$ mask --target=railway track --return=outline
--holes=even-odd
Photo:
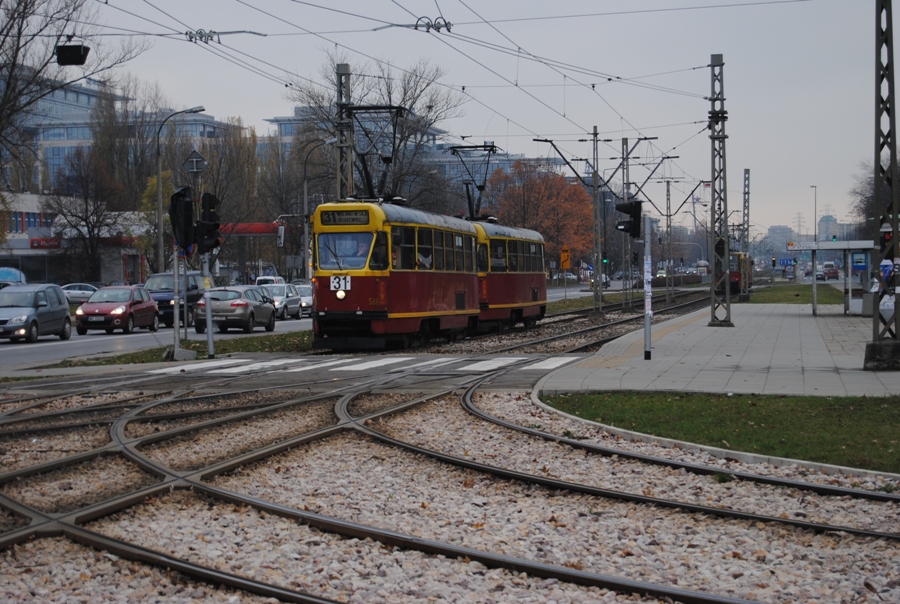
[[[4,400],[0,420],[0,559],[4,575],[15,579],[0,590],[7,597],[67,590],[104,601],[103,593],[197,593],[213,602],[231,597],[307,602],[461,600],[487,593],[493,601],[628,601],[727,602],[760,601],[859,601],[874,590],[889,601],[900,596],[893,562],[900,548],[900,500],[884,480],[855,485],[852,478],[797,471],[789,478],[767,467],[752,467],[618,440],[616,447],[576,421],[539,409],[525,393],[492,393],[490,384],[501,372],[461,378],[452,388],[434,390],[435,368],[363,375],[359,380],[312,393],[302,380],[278,389],[233,389],[234,377],[204,378],[177,392],[83,387],[77,398],[38,396]],[[89,565],[83,573],[46,580],[39,561],[72,557]],[[91,424],[85,413],[104,412]]]

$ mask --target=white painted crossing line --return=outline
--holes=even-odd
[[[453,359],[436,359],[423,362],[403,367],[404,368],[396,368],[392,370],[392,372],[408,370],[408,369],[428,367],[437,367],[459,361],[460,359],[451,358]]]
[[[525,367],[520,368],[520,370],[545,370],[554,369],[572,361],[578,360],[581,357],[560,357],[556,358],[549,358]]]
[[[224,359],[220,360],[211,360],[203,362],[180,365],[172,367],[168,367],[149,371],[150,374],[174,374],[184,372],[189,372],[196,371],[218,367],[222,367],[246,362],[246,359]]]
[[[412,359],[412,357],[396,357],[392,358],[388,357],[347,367],[339,367],[329,370],[332,371],[362,371],[400,362],[404,362]]]
[[[298,372],[311,370],[336,365],[353,361],[358,359],[352,358],[347,359],[342,359],[331,361],[324,362],[297,368],[286,369],[285,372]]]
[[[304,362],[305,359],[297,359],[281,359],[259,362],[246,365],[229,367],[221,369],[215,369],[207,372],[211,374],[236,374],[278,367],[284,365]]]
[[[458,371],[491,371],[519,361],[525,360],[525,357],[502,357],[478,362],[455,369]]]

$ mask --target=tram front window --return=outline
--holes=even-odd
[[[317,242],[319,268],[325,270],[365,269],[371,247],[373,237],[371,233],[323,233],[318,235]]]

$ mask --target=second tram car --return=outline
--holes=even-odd
[[[401,347],[427,341],[434,335],[451,339],[485,325],[505,325],[520,321],[531,325],[544,315],[546,304],[542,238],[536,232],[442,216],[394,204],[348,201],[320,205],[313,216],[313,312],[314,348],[345,349],[375,349],[393,345]],[[490,260],[492,250],[497,260]]]

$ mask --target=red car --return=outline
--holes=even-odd
[[[159,315],[157,305],[145,288],[134,286],[112,286],[99,289],[76,311],[76,330],[79,335],[85,335],[89,329],[103,329],[110,334],[116,329],[122,329],[124,333],[129,334],[137,327],[143,327],[155,332],[159,327]]]

